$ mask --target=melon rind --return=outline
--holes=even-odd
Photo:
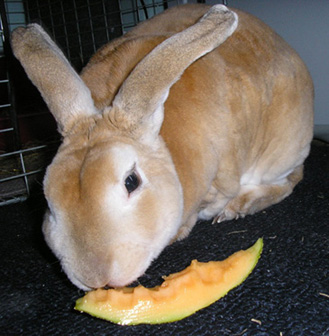
[[[204,263],[193,260],[190,266],[180,272],[164,277],[164,282],[159,286],[152,288],[146,288],[141,285],[134,288],[104,289],[99,289],[89,292],[83,297],[77,300],[75,309],[114,323],[123,325],[152,324],[166,323],[180,320],[213,303],[224,296],[232,289],[238,286],[245,280],[255,267],[260,257],[263,247],[263,239],[259,238],[253,246],[246,250],[239,251],[222,261],[212,261]]]

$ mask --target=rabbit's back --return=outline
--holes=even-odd
[[[190,66],[171,90],[165,105],[165,117],[161,133],[172,155],[184,192],[185,220],[208,205],[209,194],[219,190],[227,196],[223,204],[239,193],[242,184],[276,183],[281,178],[285,178],[297,166],[301,165],[308,153],[313,129],[313,90],[312,81],[304,64],[292,48],[270,28],[255,17],[237,10],[233,10],[239,15],[239,24],[237,30],[225,43]],[[102,48],[91,60],[82,73],[82,77],[91,91],[96,104],[100,107],[108,106],[130,72],[141,59],[165,39],[195,23],[209,8],[209,6],[188,5],[172,9],[141,24],[127,34]]]

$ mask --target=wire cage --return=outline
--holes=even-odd
[[[47,30],[64,52],[76,70],[80,71],[94,52],[100,47],[109,41],[123,34],[138,23],[155,15],[170,7],[186,2],[185,0],[0,0],[1,19],[0,24],[0,173],[0,206],[25,200],[32,194],[40,192],[44,170],[57,150],[60,140],[54,120],[50,114],[39,93],[29,80],[18,62],[12,55],[9,42],[11,31],[19,26],[23,26],[29,23],[39,23]]]

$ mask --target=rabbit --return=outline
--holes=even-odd
[[[143,275],[149,266],[170,243],[187,237],[197,220],[211,220],[216,223],[249,215],[279,202],[292,193],[295,186],[303,177],[303,163],[308,155],[313,134],[313,83],[307,68],[293,49],[264,23],[247,13],[220,5],[191,4],[174,7],[140,24],[129,32],[101,48],[78,75],[46,32],[37,23],[18,28],[13,32],[11,41],[14,54],[21,63],[29,77],[39,90],[57,122],[63,141],[44,177],[44,192],[49,206],[42,225],[45,240],[60,261],[63,269],[73,284],[86,291],[101,287],[121,287],[130,284]]]

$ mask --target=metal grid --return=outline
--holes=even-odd
[[[42,180],[45,168],[51,160],[58,147],[59,139],[54,121],[37,91],[27,78],[24,72],[11,53],[9,41],[10,33],[14,28],[33,22],[41,23],[49,32],[60,46],[75,68],[80,71],[95,51],[110,40],[123,34],[139,22],[151,17],[169,7],[186,2],[185,0],[37,0],[0,0],[1,19],[0,24],[0,169],[0,206],[25,200],[30,196],[41,191]]]
[[[23,0],[27,23],[36,22],[42,24],[48,31],[65,52],[67,57],[76,69],[80,70],[94,53],[104,44],[113,39],[120,36],[140,22],[161,12],[169,6],[176,5],[183,1],[177,0],[74,0]]]

